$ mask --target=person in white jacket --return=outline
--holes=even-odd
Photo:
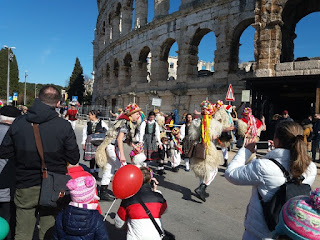
[[[226,179],[232,183],[238,185],[252,185],[252,195],[247,210],[244,223],[245,231],[242,239],[247,240],[255,240],[273,237],[268,228],[264,218],[263,211],[258,195],[258,191],[261,196],[263,201],[268,202],[283,183],[287,182],[283,173],[277,165],[268,159],[272,158],[279,162],[293,177],[300,177],[302,174],[304,178],[303,183],[312,185],[317,174],[317,169],[315,165],[307,154],[307,147],[303,140],[303,129],[299,124],[292,122],[282,122],[278,127],[275,133],[274,140],[274,150],[268,153],[262,159],[254,159],[249,163],[245,164],[255,150],[255,143],[254,139],[249,140],[238,152],[228,166],[225,173]]]

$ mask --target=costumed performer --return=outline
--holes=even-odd
[[[237,147],[241,148],[243,145],[245,141],[245,139],[254,139],[257,143],[259,140],[261,132],[266,130],[266,126],[265,124],[264,117],[261,118],[261,122],[259,119],[255,118],[253,114],[252,113],[252,109],[248,107],[247,107],[243,109],[242,118],[238,120],[238,134],[242,139],[241,141],[240,139],[241,146],[237,142]]]
[[[193,119],[192,114],[188,113],[187,113],[185,117],[185,123],[181,126],[180,131],[181,140],[183,141],[182,144],[182,149],[183,153],[182,154],[182,158],[184,159],[185,165],[185,171],[189,172],[190,170],[190,159],[188,155],[190,149],[192,144],[192,140],[191,140],[189,132],[189,128],[191,124]]]
[[[214,115],[214,119],[215,119],[221,123],[223,127],[223,130],[220,137],[217,139],[218,145],[220,145],[222,151],[224,162],[223,166],[227,168],[228,158],[228,149],[233,141],[234,137],[232,130],[234,130],[234,123],[233,119],[231,115],[232,108],[231,105],[225,106],[222,100],[218,100],[216,104],[217,111]]]
[[[146,160],[148,161],[153,160],[159,160],[160,158],[159,159],[158,146],[161,150],[162,148],[162,144],[160,138],[160,129],[158,124],[155,120],[155,114],[152,110],[148,115],[148,119],[147,120],[142,122],[140,126],[139,141],[141,143],[143,143],[144,151],[147,158]]]
[[[171,161],[172,171],[174,172],[178,172],[179,168],[178,168],[181,162],[182,146],[180,143],[180,128],[176,127],[174,127],[171,132],[170,148],[171,154]]]
[[[103,174],[101,182],[100,195],[100,200],[113,201],[115,198],[108,193],[108,186],[115,171],[122,166],[126,165],[126,156],[125,158],[123,143],[126,143],[134,148],[136,146],[131,142],[135,135],[137,125],[136,123],[139,119],[141,110],[137,104],[133,103],[128,105],[125,109],[123,114],[119,116],[112,129],[108,131],[105,139],[97,149],[95,157],[96,157],[96,162],[103,170]]]
[[[213,142],[216,138],[220,136],[223,128],[221,123],[214,119],[212,117],[215,112],[215,107],[210,101],[206,100],[200,104],[201,110],[201,118],[193,120],[189,130],[189,134],[191,134],[191,139],[200,143],[204,144],[206,147],[206,154],[205,159],[197,158],[196,156],[192,156],[191,161],[191,168],[194,172],[196,176],[200,179],[200,183],[199,187],[194,190],[198,198],[205,202],[207,197],[209,197],[209,195],[206,191],[207,186],[212,182],[217,174],[220,161],[222,157],[221,153],[217,150]]]

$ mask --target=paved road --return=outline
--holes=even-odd
[[[194,239],[201,240],[229,240],[240,239],[244,230],[243,223],[247,206],[251,193],[251,187],[245,186],[236,186],[228,182],[224,177],[225,168],[221,167],[218,174],[213,182],[207,189],[210,196],[205,203],[195,197],[192,192],[199,184],[199,180],[194,176],[193,172],[185,172],[182,165],[180,171],[176,173],[172,172],[168,168],[166,176],[156,176],[159,182],[158,189],[162,192],[168,203],[168,210],[162,217],[164,228],[175,235],[177,240],[183,239],[188,240]],[[117,200],[110,213],[107,219],[107,226],[111,240],[120,240],[125,239],[125,232],[115,229],[113,222],[114,217],[120,204],[120,200]],[[76,125],[76,132],[77,140],[80,147],[81,136],[83,125]],[[101,202],[102,212],[106,213],[112,202]],[[320,177],[318,177],[312,187],[320,187]],[[229,155],[229,161],[236,153],[232,151]],[[318,176],[320,173],[320,164],[318,164]],[[127,147],[125,152],[130,153]]]

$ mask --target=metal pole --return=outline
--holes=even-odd
[[[25,73],[25,78],[24,91],[24,105],[26,105],[26,81],[27,75],[28,77],[26,70]]]
[[[9,105],[9,93],[10,77],[10,49],[8,46],[7,50],[8,48],[8,65],[7,80],[7,105]]]

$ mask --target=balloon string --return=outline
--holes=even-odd
[[[125,163],[119,159],[121,158],[119,158],[116,150],[116,146],[114,149],[115,149],[115,153],[116,157],[119,161],[121,163],[121,167],[125,166],[127,164],[123,164]]]
[[[103,220],[104,221],[106,221],[106,219],[110,211],[117,199],[114,199],[114,200],[110,207],[105,215],[105,216]]]

